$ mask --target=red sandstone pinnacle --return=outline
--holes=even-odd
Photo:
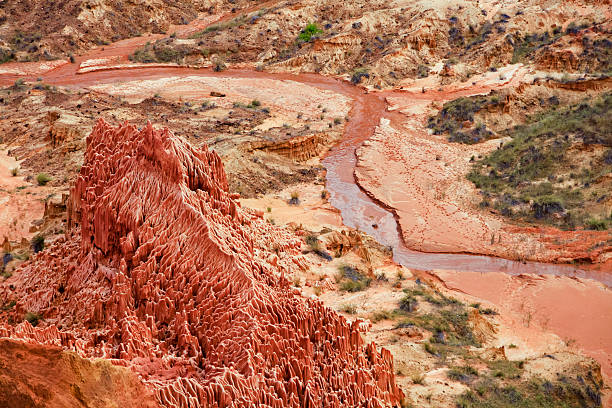
[[[166,130],[155,131],[150,124],[140,131],[127,123],[113,128],[100,119],[89,138],[85,161],[68,203],[70,230],[64,239],[36,255],[0,287],[0,302],[17,301],[16,306],[0,315],[0,334],[33,342],[58,345],[87,357],[111,359],[114,363],[132,367],[155,392],[162,407],[239,407],[256,406],[279,407],[378,407],[399,405],[402,395],[395,383],[392,355],[385,348],[378,352],[373,344],[364,344],[357,322],[350,323],[318,301],[295,296],[282,274],[304,265],[297,238],[259,218],[256,213],[242,208],[228,192],[227,178],[218,154],[206,150],[198,151]],[[42,321],[35,329],[27,321],[14,326],[8,320],[21,321],[25,312],[40,313]],[[268,263],[270,242],[279,250],[273,264]]]

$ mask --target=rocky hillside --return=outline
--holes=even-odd
[[[539,81],[509,90],[492,92],[488,95],[460,98],[446,103],[436,115],[429,118],[428,125],[436,135],[446,135],[451,142],[474,144],[497,138],[501,141],[499,148],[485,157],[472,157],[473,168],[468,177],[480,191],[482,198],[480,206],[516,220],[547,224],[571,230],[578,228],[605,230],[612,227],[611,198],[609,194],[612,168],[612,135],[607,124],[611,119],[612,97],[609,91],[610,81],[606,79],[595,81]]]
[[[127,38],[134,37],[146,32],[165,33],[172,24],[176,25],[185,24],[197,17],[199,12],[212,14],[226,12],[256,3],[258,0],[193,0],[181,1],[159,0],[146,0],[130,2],[111,0],[72,0],[59,2],[7,0],[0,2],[0,63],[13,60],[20,61],[65,58],[71,53],[76,53],[95,45],[101,45]]]
[[[228,22],[210,27],[186,39],[168,38],[149,45],[133,55],[135,59],[143,62],[172,61],[186,63],[203,63],[209,59],[222,65],[244,63],[272,71],[317,72],[329,75],[343,75],[355,82],[380,87],[394,86],[433,74],[449,77],[456,76],[464,80],[477,73],[515,62],[535,62],[540,69],[566,69],[604,73],[610,71],[609,41],[610,27],[605,17],[606,5],[584,2],[569,2],[524,0],[505,6],[465,0],[460,2],[434,1],[371,1],[331,2],[327,0],[311,1],[285,1],[249,14],[243,14]]]

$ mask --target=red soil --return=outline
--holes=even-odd
[[[296,298],[283,274],[303,264],[297,239],[258,217],[254,212],[242,209],[228,190],[225,172],[217,153],[196,150],[167,131],[154,131],[150,125],[140,131],[128,124],[113,128],[101,120],[89,137],[84,166],[71,193],[68,236],[28,262],[0,287],[0,302],[16,301],[16,305],[0,315],[0,336],[63,347],[86,357],[100,357],[133,368],[154,392],[162,406],[265,406],[284,407],[352,406],[379,407],[398,403],[403,395],[395,383],[392,355],[384,349],[379,353],[373,343],[365,345],[359,333],[360,321],[350,323],[317,300]],[[8,322],[22,320],[26,312],[40,313],[42,320],[35,329],[27,321],[15,326]],[[269,242],[274,242],[277,255],[270,252]]]
[[[608,379],[612,377],[612,300],[609,289],[600,283],[587,279],[578,279],[561,276],[509,275],[497,272],[484,274],[473,272],[435,271],[431,273],[441,280],[447,288],[474,296],[494,304],[503,316],[514,320],[514,324],[510,324],[516,332],[537,332],[538,328],[555,333],[562,339],[600,363],[604,374]],[[537,349],[537,345],[529,344],[527,348]],[[608,396],[608,403],[612,403],[612,396]]]

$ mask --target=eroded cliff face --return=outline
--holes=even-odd
[[[263,220],[256,212],[242,209],[234,196],[228,193],[227,180],[219,156],[213,152],[196,150],[166,130],[156,132],[150,124],[141,131],[125,123],[115,128],[100,120],[87,140],[85,161],[68,203],[70,229],[65,238],[35,256],[0,286],[0,300],[6,306],[0,315],[0,335],[72,350],[84,357],[105,358],[134,369],[163,406],[250,406],[260,404],[273,407],[361,406],[376,407],[398,405],[403,393],[396,387],[391,354],[383,348],[379,353],[373,343],[366,345],[359,332],[363,325],[358,321],[350,323],[317,300],[298,298],[283,275],[305,264],[299,252],[300,240]]]

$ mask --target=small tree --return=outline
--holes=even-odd
[[[319,34],[323,33],[323,31],[314,23],[309,23],[304,30],[302,30],[298,36],[298,42],[305,42],[303,43],[309,42],[315,37]]]

